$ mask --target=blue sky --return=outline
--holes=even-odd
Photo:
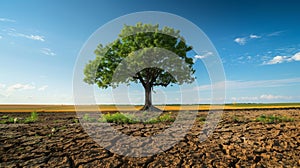
[[[204,31],[216,48],[222,60],[226,76],[226,83],[227,87],[226,102],[300,102],[300,26],[299,1],[236,1],[232,0],[226,1],[176,1],[172,0],[158,1],[140,1],[136,0],[124,1],[68,1],[52,0],[38,1],[28,0],[24,1],[4,0],[0,3],[0,104],[15,103],[72,104],[73,100],[72,87],[73,71],[79,51],[93,32],[106,23],[114,19],[129,13],[145,11],[159,11],[172,13],[188,19]],[[210,53],[199,53],[196,57],[196,74],[199,86],[195,88],[200,94],[200,100],[191,100],[192,103],[207,103],[211,99],[209,95],[210,83],[206,76],[205,68],[201,67],[201,60]],[[98,103],[111,103],[110,91],[99,90]],[[138,90],[136,95],[132,95],[135,103],[142,103],[143,95],[142,88],[132,88]],[[157,95],[164,91],[159,87]],[[170,99],[166,102],[174,102]]]

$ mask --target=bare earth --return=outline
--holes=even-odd
[[[0,124],[0,167],[300,167],[300,109],[277,109],[275,110],[239,110],[224,112],[222,119],[213,133],[205,142],[199,142],[198,136],[202,133],[203,122],[196,121],[193,127],[183,140],[170,149],[162,153],[157,154],[151,157],[134,158],[122,156],[109,152],[93,141],[84,130],[80,124],[73,121],[77,117],[75,113],[39,113],[39,122],[32,124]],[[116,125],[115,128],[123,133],[134,136],[147,136],[161,132],[166,128],[166,124],[132,124],[130,125]],[[251,121],[261,114],[278,114],[289,117],[293,117],[296,121],[270,124]],[[0,113],[0,117],[4,115],[8,115],[14,117],[24,118],[31,114],[25,113]],[[205,112],[199,112],[198,116],[205,116]]]

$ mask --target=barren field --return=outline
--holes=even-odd
[[[272,109],[240,110],[238,109],[224,112],[221,120],[212,134],[206,141],[200,143],[198,137],[203,131],[204,122],[199,119],[197,119],[192,128],[185,137],[177,144],[168,150],[150,157],[135,158],[118,155],[110,152],[93,141],[84,130],[81,125],[76,119],[76,113],[72,112],[50,113],[52,112],[38,112],[38,119],[35,123],[27,124],[21,123],[0,124],[0,167],[300,167],[300,108],[295,108],[289,109],[285,107],[285,109]],[[119,125],[113,124],[115,128],[119,131],[132,136],[149,136],[163,131],[167,127],[168,123],[147,124],[139,124],[125,124]],[[256,120],[263,115],[270,116],[283,116],[287,119],[293,119],[288,121],[284,120],[273,122],[267,122]],[[0,118],[7,116],[21,119],[31,115],[28,113],[18,113],[15,108],[14,113],[4,112],[0,113]],[[206,116],[207,112],[198,112],[198,118],[202,118]],[[113,143],[119,143],[117,140]]]

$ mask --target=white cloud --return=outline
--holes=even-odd
[[[300,61],[300,52],[297,53],[292,56],[276,56],[272,58],[272,59],[268,61],[264,61],[263,64],[264,65],[269,65],[282,63],[287,62]]]
[[[244,56],[240,56],[236,58],[230,60],[233,61],[231,62],[242,64],[249,63],[255,61],[251,58],[253,57],[247,54],[249,53],[245,53]]]
[[[0,18],[0,21],[3,22],[16,22],[16,21],[11,19],[5,18]]]
[[[239,44],[240,45],[245,45],[246,43],[246,38],[238,37],[240,38],[235,38],[234,41],[235,42]]]
[[[289,96],[285,96],[275,95],[267,94],[269,95],[265,94],[263,96],[262,94],[259,98],[263,100],[269,100],[284,99],[290,99],[293,97]]]
[[[251,96],[253,97],[249,96],[251,97],[247,96],[243,96],[245,97],[232,97],[231,100],[234,101],[257,101],[258,99],[258,97],[256,96]]]
[[[26,36],[26,38],[34,40],[43,41],[41,42],[45,41],[43,36],[35,35],[29,35],[31,36]]]
[[[248,37],[250,37],[250,39],[257,39],[262,37],[257,35],[252,34]]]
[[[2,39],[3,38],[0,34],[0,39]]]
[[[286,56],[276,56],[271,60],[266,63],[267,64],[274,64],[281,63],[285,62],[288,57]]]
[[[213,55],[213,52],[204,52],[203,54],[197,55],[194,56],[195,59],[204,59],[208,57]]]
[[[48,85],[44,85],[38,88],[33,84],[24,84],[18,83],[11,85],[7,87],[6,86],[5,84],[0,83],[0,91],[2,88],[2,91],[7,92],[17,91],[24,90],[34,90],[43,91],[47,89],[48,87]]]
[[[34,86],[30,84],[22,84],[19,83],[12,85],[7,88],[8,93],[9,92],[19,90],[30,90],[35,89],[35,86]]]
[[[295,61],[300,61],[300,52],[297,53],[293,56],[290,58]]]
[[[252,40],[261,38],[263,37],[255,34],[250,34],[249,36],[239,37],[235,38],[234,41],[235,42],[239,44],[240,45],[244,45],[250,40]]]
[[[259,88],[261,88],[278,87],[291,85],[300,84],[300,78],[290,78],[288,79],[269,80],[247,81],[228,81],[218,82],[214,84],[210,85],[202,85],[195,88],[196,90],[203,91],[208,91],[212,89],[212,88],[217,89],[223,89],[226,85],[226,89],[236,90],[237,89]]]
[[[38,91],[44,91],[47,87],[48,89],[48,85],[43,85],[45,86],[40,86],[42,87],[38,88]]]
[[[262,94],[264,95],[256,96],[252,96],[236,97],[232,97],[231,100],[234,101],[257,101],[270,100],[268,101],[273,100],[288,100],[294,98],[290,96],[287,96],[276,95],[268,94]]]
[[[15,36],[22,37],[33,40],[41,41],[44,42],[45,41],[44,36],[36,35],[31,35],[33,34],[29,35],[28,35],[20,33],[16,33]]]
[[[267,35],[267,36],[271,36],[269,37],[274,36],[278,36],[285,31],[275,31],[277,32],[273,32]]]
[[[43,54],[51,56],[55,56],[56,55],[51,49],[47,48],[43,48],[40,50]]]
[[[30,35],[16,32],[16,30],[12,28],[8,29],[5,29],[2,31],[7,32],[8,35],[16,37],[21,37],[33,40],[41,41],[43,42],[45,41],[44,36],[39,35],[35,35],[31,34]]]

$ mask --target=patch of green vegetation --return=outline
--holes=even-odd
[[[10,117],[8,115],[4,115],[0,118],[4,119],[8,119]]]
[[[33,123],[37,121],[38,120],[38,116],[37,112],[33,111],[35,112],[31,112],[31,116],[30,117],[26,117],[24,122],[27,123]]]
[[[122,113],[118,112],[118,113],[111,114],[109,113],[102,115],[102,117],[98,119],[98,122],[104,122],[120,124],[131,124],[138,123],[153,124],[163,122],[174,122],[175,120],[171,113],[167,113],[159,116],[157,117],[151,118],[145,121],[139,119],[133,115],[129,114]],[[145,115],[144,113],[143,115]]]
[[[89,116],[90,115],[86,113],[86,115],[85,113],[82,119],[86,122],[95,122],[98,120],[95,118],[93,118]]]
[[[152,118],[146,121],[143,122],[146,124],[155,124],[160,122],[158,118]]]
[[[244,122],[244,119],[240,118],[239,116],[233,115],[232,118],[232,122],[236,123],[240,123]]]
[[[38,113],[34,111],[33,113],[32,111],[30,116],[25,118],[26,119],[21,119],[17,117],[12,117],[5,115],[0,118],[0,124],[8,124],[15,123],[13,124],[20,123],[33,123],[37,121],[38,121]]]
[[[79,120],[76,118],[74,118],[73,121],[73,123],[79,123]]]
[[[14,123],[14,118],[13,117],[9,117],[8,120],[9,123]]]
[[[16,119],[18,118],[8,117],[10,116],[5,116],[3,117],[2,115],[0,122],[0,124],[7,124],[20,122]]]
[[[233,122],[239,122],[239,118],[237,116],[233,116],[232,118]]]
[[[1,124],[6,124],[13,123],[14,122],[14,118],[10,117],[6,119],[0,121]]]
[[[205,122],[206,121],[206,117],[201,116],[196,119],[200,122]]]
[[[175,121],[175,117],[174,119],[170,113],[166,113],[168,114],[164,114],[158,117],[159,121],[162,122],[174,122]]]
[[[277,115],[267,115],[263,114],[259,116],[255,119],[255,121],[265,123],[273,123],[286,122],[290,122],[294,121],[294,118],[290,118],[285,116]]]
[[[116,123],[119,124],[129,124],[136,123],[138,122],[136,118],[133,115],[120,113],[118,112],[119,113],[110,114],[110,113],[102,115],[102,117],[97,120],[100,122]]]
[[[173,115],[170,113],[166,113],[158,117],[154,118],[152,118],[144,122],[146,124],[153,124],[163,122],[174,122],[175,120],[175,118],[171,116]]]

